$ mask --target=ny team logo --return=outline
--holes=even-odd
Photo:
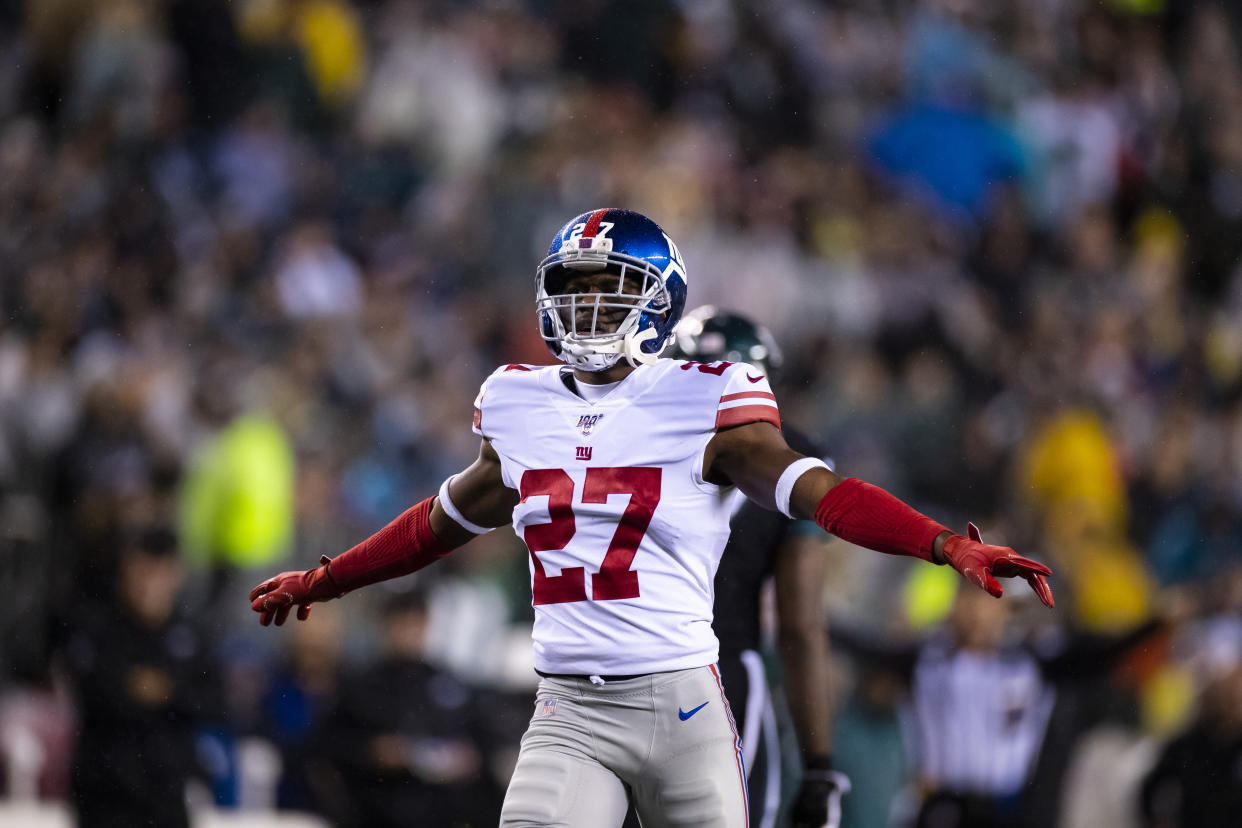
[[[599,421],[605,415],[601,414],[591,414],[589,415],[581,415],[579,420],[577,426],[582,432],[584,436],[590,435],[593,429]]]
[[[685,283],[686,277],[684,265],[679,250],[673,241],[667,234],[663,234],[669,248],[669,262],[662,272],[662,275],[666,281],[671,274],[677,274]]]
[[[590,461],[592,458],[593,448],[589,446],[580,446],[576,448],[576,459],[582,461]]]

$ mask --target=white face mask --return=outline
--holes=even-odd
[[[641,345],[658,336],[650,324],[640,331],[644,317],[663,313],[671,304],[662,279],[647,262],[626,255],[609,253],[604,255],[582,256],[578,262],[566,265],[563,261],[545,262],[536,273],[537,311],[544,339],[559,346],[558,356],[573,367],[597,372],[612,367],[623,357],[632,366],[654,362],[660,355],[643,352]],[[573,271],[597,276],[587,292],[569,292],[578,288]],[[550,271],[559,282],[549,290],[548,279]],[[605,266],[610,267],[607,272],[598,272]]]

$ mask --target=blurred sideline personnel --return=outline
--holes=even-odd
[[[1012,601],[993,601],[975,590],[959,590],[944,627],[920,643],[900,643],[871,639],[834,623],[832,641],[874,667],[898,675],[910,687],[909,733],[918,786],[922,797],[915,828],[1033,828],[1044,823],[1030,818],[1040,792],[1032,786],[1032,774],[1043,743],[1059,683],[1107,674],[1135,645],[1162,629],[1163,621],[1157,618],[1119,636],[1059,641],[1054,647],[1036,647],[1018,637],[1010,620]],[[968,530],[977,537],[973,523]]]
[[[1225,828],[1237,825],[1242,814],[1242,664],[1234,664],[1210,678],[1202,693],[1199,714],[1189,727],[1166,745],[1142,784],[1139,801],[1146,828]]]
[[[113,600],[85,607],[66,643],[65,658],[80,712],[79,733],[72,771],[71,794],[81,828],[148,826],[189,826],[184,790],[189,777],[202,774],[196,760],[195,728],[221,720],[223,701],[217,673],[203,636],[177,611],[176,599],[184,577],[175,535],[165,528],[150,528],[128,541],[122,550]]]
[[[331,764],[337,772],[323,775],[321,803],[336,826],[366,828],[399,828],[427,820],[444,825],[483,825],[494,821],[497,804],[485,775],[480,747],[486,741],[477,694],[451,674],[433,667],[425,658],[427,615],[425,595],[417,589],[388,598],[381,609],[381,654],[376,662],[343,680],[336,704],[324,720],[316,762]]]
[[[713,629],[720,643],[719,666],[726,695],[740,726],[752,825],[763,828],[774,825],[783,799],[781,787],[783,772],[776,713],[761,654],[761,604],[765,585],[775,583],[777,640],[782,669],[782,681],[803,763],[801,781],[788,818],[793,828],[836,828],[840,821],[840,796],[850,788],[848,778],[832,768],[829,648],[822,592],[826,574],[825,535],[813,522],[794,520],[736,493],[729,538],[716,574]],[[749,362],[767,376],[770,384],[779,386],[782,353],[770,330],[742,316],[705,305],[688,313],[675,330],[675,357],[707,362]],[[822,447],[785,422],[781,431],[789,447],[809,457],[822,457],[832,467]]]
[[[543,678],[502,809],[501,825],[618,826],[631,801],[644,826],[746,826],[749,820],[740,742],[720,681],[717,640],[711,628],[713,578],[729,533],[733,488],[791,517],[810,519],[840,538],[871,548],[952,565],[979,586],[1000,595],[996,577],[1024,577],[1050,606],[1047,566],[954,533],[875,486],[834,475],[821,459],[805,457],[784,443],[775,399],[765,376],[750,364],[659,359],[685,309],[686,273],[674,242],[651,219],[624,209],[599,209],[574,217],[557,233],[536,272],[536,315],[545,342],[568,367],[507,364],[489,376],[476,399],[473,428],[482,438],[478,460],[368,540],[312,570],[282,573],[256,586],[249,598],[263,625],[307,616],[313,603],[422,568],[480,534],[510,522],[530,550],[536,667]]]

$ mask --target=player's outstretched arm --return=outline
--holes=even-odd
[[[331,600],[360,587],[408,574],[425,567],[481,533],[506,523],[519,496],[504,485],[497,454],[485,438],[478,459],[465,470],[448,481],[439,494],[412,506],[374,535],[334,559],[322,558],[319,566],[310,570],[284,572],[257,585],[249,595],[253,610],[260,614],[260,623],[282,625],[295,606],[298,620],[306,620],[313,603]]]
[[[802,472],[791,485],[778,486],[786,469],[803,456],[789,448],[774,425],[758,422],[719,431],[709,443],[705,461],[705,475],[714,482],[733,482],[760,505],[780,509],[795,517],[815,520],[823,529],[847,541],[885,553],[913,556],[939,564],[948,563],[973,583],[998,598],[1003,593],[997,577],[1023,577],[1046,606],[1053,606],[1053,598],[1046,577],[1052,574],[1047,566],[1016,554],[1012,548],[984,544],[973,525],[966,536],[959,535],[917,511],[884,490],[855,478],[842,478],[820,466]],[[788,504],[775,502],[778,488],[789,492]]]

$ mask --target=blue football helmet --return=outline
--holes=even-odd
[[[541,334],[553,354],[573,367],[595,372],[612,367],[623,357],[632,366],[656,362],[672,335],[685,307],[687,284],[686,272],[677,246],[656,223],[636,212],[608,207],[584,213],[568,221],[553,240],[536,273],[537,313]],[[578,275],[603,273],[617,278],[597,280],[597,291],[570,292]],[[624,312],[624,316],[614,328],[613,323]]]

